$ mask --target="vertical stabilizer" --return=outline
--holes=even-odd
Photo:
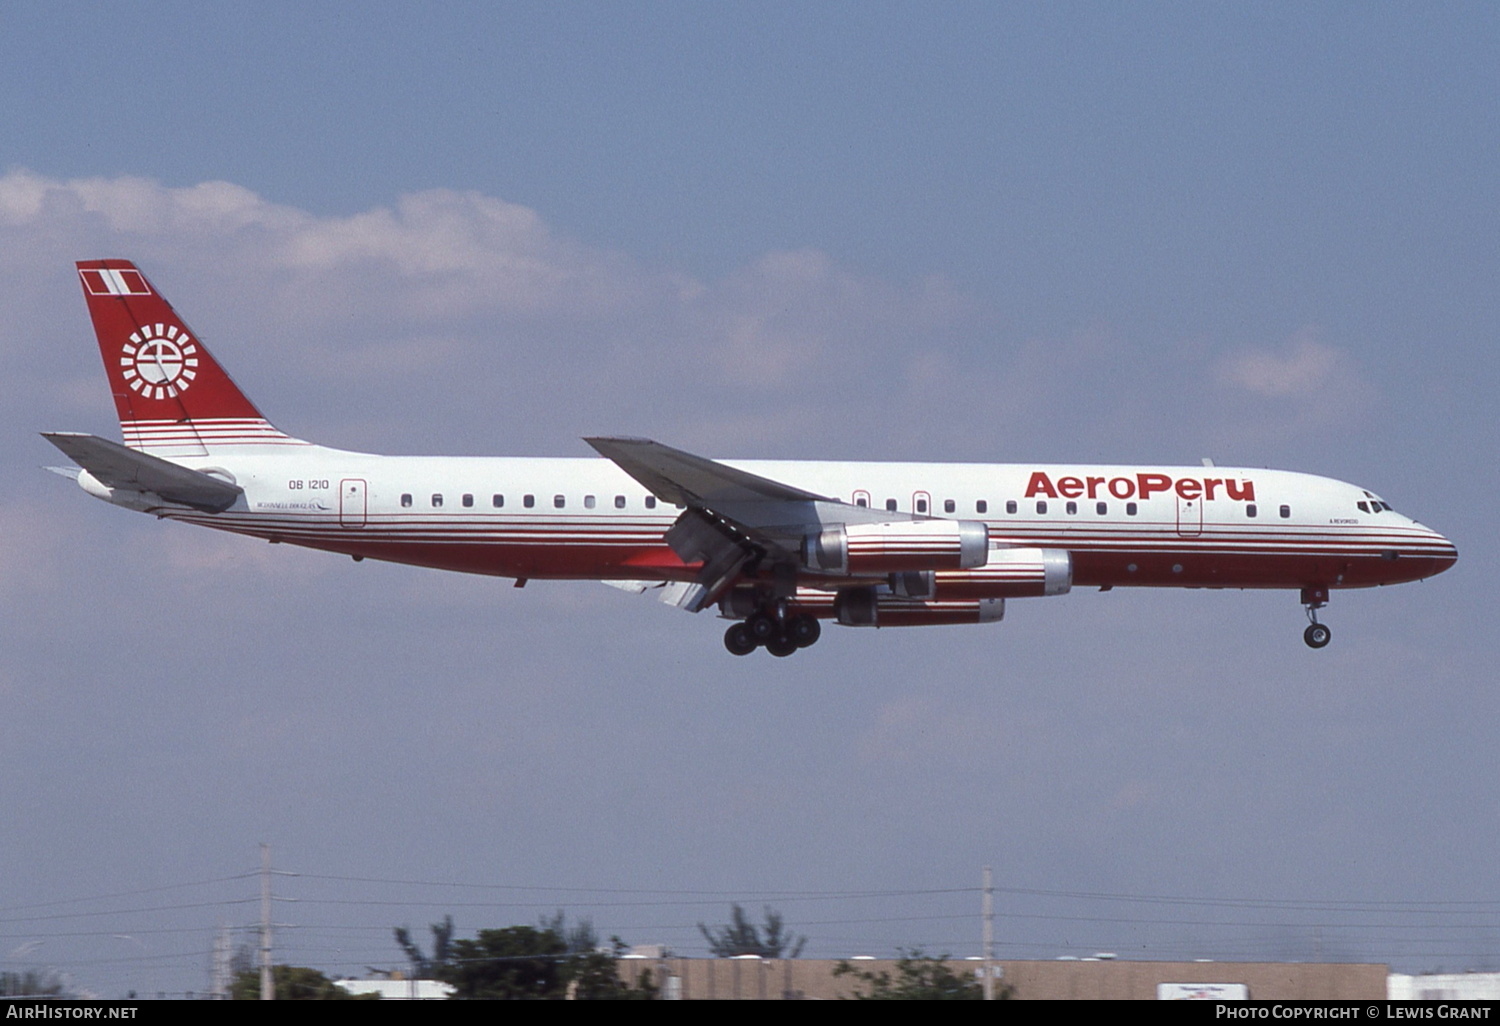
[[[122,260],[80,261],[77,266],[127,446],[167,457],[208,455],[212,450],[230,447],[307,444],[283,434],[268,423],[161,295],[131,262]]]

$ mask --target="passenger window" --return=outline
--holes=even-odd
[[[1291,514],[1291,510],[1289,505],[1281,505],[1279,511],[1281,518],[1290,518]]]
[[[1128,502],[1126,505],[1126,515],[1133,516],[1137,515],[1138,509],[1137,503],[1133,502]]]
[[[855,499],[855,504],[859,507],[863,508],[868,506],[868,502],[867,498],[863,496],[860,496]]]
[[[626,506],[626,499],[624,495],[616,495],[614,499],[614,506],[618,509],[624,509]]]
[[[474,495],[467,493],[462,495],[461,502],[463,506],[467,508],[474,506]]]
[[[916,512],[920,514],[926,514],[928,511],[928,500],[925,498],[921,498],[916,501]]]
[[[405,493],[401,495],[400,503],[402,507],[411,507],[414,499],[410,493]]]
[[[644,504],[647,509],[655,509],[657,504],[656,496],[652,495],[645,496]]]
[[[944,500],[944,512],[949,514],[956,512],[956,505],[955,501],[951,499]]]
[[[492,495],[492,506],[495,508],[503,508],[504,504],[504,499],[503,494],[495,493],[497,494]]]
[[[898,507],[897,501],[893,498],[888,498],[885,503],[887,512],[896,512]]]
[[[1103,502],[1098,502],[1096,505],[1096,513],[1102,516],[1107,514],[1108,510],[1107,503]]]
[[[584,500],[584,507],[587,509],[593,509],[596,505],[596,497],[593,495],[585,495]]]
[[[1070,515],[1076,515],[1078,508],[1077,503],[1073,501],[1069,501],[1066,505],[1066,512]]]
[[[981,499],[976,501],[975,508],[977,513],[983,514],[987,513],[988,509],[987,500]]]
[[[527,494],[523,496],[523,506],[528,509],[535,507],[535,496],[532,494]]]
[[[1046,501],[1037,501],[1036,506],[1036,512],[1039,514],[1046,514],[1048,509]]]
[[[565,496],[561,494],[554,495],[553,503],[555,508],[561,509],[565,507]]]
[[[1014,500],[1008,500],[1006,503],[1006,512],[1010,514],[1014,514],[1018,512],[1018,503]]]
[[[440,508],[443,504],[443,497],[441,493],[434,493],[431,497],[431,505],[435,508]]]
[[[1246,505],[1246,515],[1250,518],[1255,518],[1257,515],[1257,509],[1256,504],[1252,503]]]

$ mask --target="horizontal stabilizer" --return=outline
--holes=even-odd
[[[208,512],[221,512],[234,504],[242,494],[240,486],[96,436],[81,433],[53,432],[42,435],[101,484],[112,489],[155,493],[165,500]]]

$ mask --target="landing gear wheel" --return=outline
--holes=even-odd
[[[749,629],[745,623],[741,622],[728,627],[724,637],[724,643],[727,650],[736,656],[743,656],[752,653],[758,646]]]
[[[807,614],[798,614],[792,618],[788,624],[787,633],[799,648],[809,647],[819,640],[821,633],[821,627],[817,619]]]
[[[1313,649],[1320,649],[1328,645],[1331,639],[1331,631],[1329,627],[1320,623],[1313,623],[1304,631],[1304,642]]]
[[[789,656],[798,650],[799,646],[795,640],[783,633],[778,633],[765,644],[766,649],[771,655],[782,658]]]
[[[778,624],[773,618],[763,613],[758,613],[748,619],[745,623],[750,635],[757,644],[767,644],[778,632]]]

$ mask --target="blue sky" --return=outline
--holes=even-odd
[[[976,898],[896,893],[975,887],[983,863],[998,867],[1006,952],[1041,957],[1106,949],[1155,957],[1324,954],[1451,970],[1495,961],[1492,606],[1496,356],[1498,13],[1489,5],[765,4],[747,5],[9,5],[0,11],[0,421],[8,438],[0,501],[0,801],[24,812],[0,840],[0,954],[12,964],[56,965],[99,993],[201,990],[212,928],[245,921],[257,841],[273,843],[304,943],[288,957],[342,972],[396,961],[388,926],[455,914],[463,934],[565,908],[631,940],[694,950],[697,921],[723,918],[730,900],[778,904],[819,955],[974,947]],[[720,456],[1218,463],[1304,470],[1362,483],[1458,542],[1459,568],[1423,585],[1334,596],[1332,647],[1307,652],[1292,594],[1128,592],[1016,603],[997,627],[830,633],[795,660],[729,659],[715,624],[587,583],[526,588],[253,545],[107,509],[35,468],[57,460],[37,430],[116,431],[70,262],[100,255],[137,259],[278,426],[332,445],[371,451],[586,455],[582,434],[632,432]],[[98,896],[213,880],[201,907],[80,920],[25,918],[113,908]],[[1223,926],[1190,926],[1134,904],[1051,893],[1251,900]],[[440,887],[334,884],[327,876],[534,889],[463,907]],[[590,888],[659,892],[628,908]]]

